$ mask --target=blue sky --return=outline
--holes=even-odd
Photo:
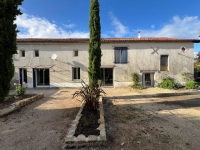
[[[138,31],[141,31],[141,37],[168,37],[191,38],[197,39],[200,34],[200,13],[199,11],[200,1],[188,0],[147,0],[99,0],[100,6],[101,29],[102,37],[136,37]],[[90,0],[24,0],[20,8],[23,13],[23,15],[17,17],[16,22],[20,31],[18,34],[18,38],[77,38],[89,37],[89,29],[88,25],[89,19],[89,12]],[[195,52],[200,51],[200,44],[195,44]]]

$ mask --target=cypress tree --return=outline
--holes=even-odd
[[[16,16],[22,14],[18,8],[19,4],[20,6],[23,0],[0,0],[0,103],[4,101],[5,97],[8,95],[10,88],[10,82],[14,74],[14,67],[12,58],[13,54],[16,54],[17,52],[16,37],[18,32],[16,28],[17,28],[16,24],[14,24],[15,19],[16,21]]]
[[[90,33],[89,48],[88,53],[89,51],[89,64],[88,71],[89,81],[89,85],[96,84],[101,77],[100,71],[101,61],[101,29],[99,13],[99,4],[98,0],[91,0],[90,3],[90,18],[89,23]]]

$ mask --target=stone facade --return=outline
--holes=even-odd
[[[200,40],[190,39],[153,38],[135,39],[137,38],[127,39],[102,39],[101,50],[102,48],[102,60],[101,64],[103,85],[107,86],[120,87],[126,86],[132,84],[131,73],[135,72],[139,74],[141,84],[145,85],[147,78],[151,83],[148,85],[153,86],[162,80],[163,77],[170,76],[180,83],[184,83],[182,73],[186,72],[193,73],[193,68],[194,42],[200,42]],[[26,78],[28,88],[39,87],[75,87],[80,86],[80,79],[81,79],[88,83],[88,39],[18,39],[17,43],[18,47],[18,54],[13,55],[13,59],[15,67],[15,75],[12,80],[24,80],[21,78]],[[161,56],[167,56],[167,70],[163,71],[161,69]],[[121,55],[118,57],[124,57],[127,62],[116,62],[123,58],[116,59],[116,55]],[[124,56],[122,51],[116,50],[116,48],[128,48]],[[56,59],[51,59],[52,54],[56,54]],[[36,51],[38,51],[38,56],[36,56]]]

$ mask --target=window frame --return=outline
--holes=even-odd
[[[20,50],[20,57],[25,57],[25,50]],[[23,56],[23,54],[24,54],[24,55]]]
[[[164,55],[160,55],[160,71],[169,71],[169,55],[167,54],[162,54]],[[167,65],[162,64],[162,57],[166,57],[167,55]],[[162,69],[162,66],[167,66],[167,70]]]
[[[72,67],[72,79],[74,81],[75,80],[75,81],[79,81],[80,80],[80,75],[81,73],[80,73],[80,67]],[[74,76],[75,73],[77,74]],[[76,70],[76,72],[75,71]],[[74,77],[75,77],[75,78]]]
[[[77,50],[73,50],[73,55],[74,57],[78,57],[79,55],[79,51]],[[77,51],[77,56],[76,54]]]
[[[38,57],[39,57],[39,50],[34,50],[34,57]],[[38,56],[36,54],[36,52],[38,52]]]
[[[117,64],[127,64],[128,62],[128,46],[115,46],[114,49],[114,63]],[[125,51],[124,56],[125,57],[127,57],[125,59],[127,60],[123,61],[123,51]],[[116,59],[117,55],[116,57],[117,53],[121,56],[119,56],[119,61],[116,61],[117,57]],[[118,51],[120,52],[117,52]]]

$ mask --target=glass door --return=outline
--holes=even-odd
[[[148,87],[153,87],[154,85],[154,73],[143,73],[143,86]]]
[[[104,86],[113,86],[113,68],[101,68],[101,72],[102,84]]]
[[[49,69],[36,69],[36,74],[37,80],[36,78],[37,83],[36,81],[37,85],[38,86],[46,86],[50,85],[49,73]]]

